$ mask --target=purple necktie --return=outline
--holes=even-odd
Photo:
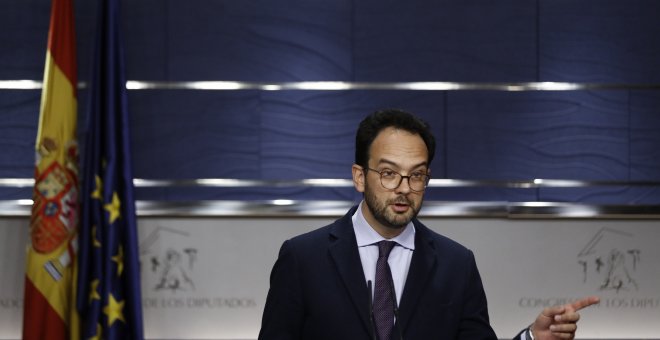
[[[376,266],[374,294],[373,308],[375,325],[379,340],[390,340],[394,322],[394,309],[392,281],[390,270],[387,260],[392,249],[395,244],[395,241],[381,241],[378,243],[379,251],[379,255]]]

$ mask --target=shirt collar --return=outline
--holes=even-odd
[[[356,237],[358,247],[361,247],[371,245],[386,239],[375,231],[367,222],[362,212],[362,204],[366,204],[362,201],[355,212],[352,217],[353,226]],[[394,241],[401,246],[408,249],[413,250],[415,249],[414,239],[415,233],[415,229],[411,220],[404,228],[403,232],[397,236],[389,240]]]

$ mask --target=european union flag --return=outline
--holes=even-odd
[[[131,166],[129,125],[122,45],[120,32],[119,7],[118,0],[100,0],[94,63],[89,91],[90,95],[82,167],[81,208],[77,307],[81,318],[81,337],[85,339],[143,339],[142,312],[139,273],[139,259]]]

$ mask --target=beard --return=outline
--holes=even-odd
[[[422,201],[420,198],[419,203],[409,199],[404,195],[400,195],[395,198],[386,200],[379,199],[375,193],[370,189],[367,183],[365,183],[364,199],[367,206],[376,220],[385,227],[393,229],[400,229],[406,226],[412,219],[416,217],[420,210]],[[406,212],[398,213],[389,209],[389,205],[398,203],[405,204],[410,208]]]

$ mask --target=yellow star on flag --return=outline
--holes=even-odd
[[[89,300],[90,304],[93,300],[100,300],[101,297],[100,296],[98,293],[98,286],[100,282],[99,279],[96,279],[92,281],[90,285],[90,290]]]
[[[92,193],[91,196],[92,198],[101,200],[102,198],[102,183],[101,178],[97,175],[95,175],[95,189]]]
[[[97,240],[96,234],[97,230],[97,228],[95,224],[92,228],[92,238],[94,247],[101,247],[101,243]]]
[[[93,340],[101,340],[102,332],[101,324],[97,323],[96,334],[92,337],[88,339]]]
[[[104,209],[108,211],[110,215],[109,218],[109,222],[110,224],[114,223],[115,220],[120,217],[120,201],[118,196],[116,192],[114,192],[112,198],[112,202],[104,205]]]
[[[117,255],[112,257],[112,261],[117,263],[117,266],[118,276],[121,276],[123,269],[123,249],[121,245],[120,245],[118,250],[118,254]]]
[[[125,321],[122,310],[124,306],[124,301],[119,302],[115,300],[114,296],[110,293],[108,301],[108,306],[104,307],[103,312],[107,315],[108,319],[108,326],[110,327],[117,319],[125,323]]]

